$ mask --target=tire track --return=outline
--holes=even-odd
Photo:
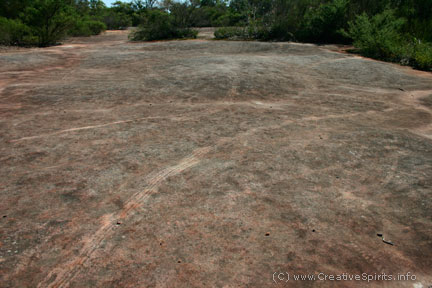
[[[124,207],[120,212],[104,215],[101,219],[101,226],[96,232],[84,240],[84,244],[79,254],[69,261],[51,271],[37,287],[68,287],[73,279],[79,275],[84,271],[94,255],[96,251],[100,248],[103,241],[114,234],[113,224],[120,219],[125,219],[135,214],[136,209],[145,204],[149,196],[157,191],[157,187],[167,178],[178,174],[196,165],[202,160],[199,159],[213,148],[211,147],[198,148],[191,154],[184,158],[177,164],[166,168],[146,176],[147,188],[132,195],[126,202]]]
[[[14,143],[23,141],[49,137],[64,134],[71,132],[101,128],[111,126],[122,124],[131,123],[147,120],[156,119],[165,119],[169,118],[171,120],[182,120],[186,118],[182,117],[163,117],[156,116],[152,117],[145,117],[133,119],[123,120],[112,122],[102,124],[87,126],[72,128],[67,129],[58,131],[51,133],[42,134],[33,136],[24,137],[17,139],[12,140],[9,142]]]

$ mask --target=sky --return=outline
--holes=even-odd
[[[110,5],[118,0],[103,0],[103,1],[106,5],[106,6],[110,7],[108,6],[112,6]]]

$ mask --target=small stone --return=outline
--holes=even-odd
[[[394,245],[392,241],[386,240],[383,238],[382,241],[387,244],[393,246]]]
[[[378,238],[379,237],[382,237],[384,235],[381,233],[377,233]]]
[[[264,235],[266,236],[270,236],[270,233],[268,232]]]

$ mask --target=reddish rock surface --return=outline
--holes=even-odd
[[[337,48],[289,43],[234,42],[202,40],[129,43],[126,32],[111,31],[97,37],[73,39],[60,46],[40,49],[1,50],[0,59],[0,287],[367,287],[428,287],[432,283],[432,74],[336,52]],[[413,281],[294,281],[293,274],[337,275],[344,274],[397,275],[409,272],[417,278]],[[289,272],[290,282],[273,281],[274,272]],[[395,245],[384,244],[378,232]]]

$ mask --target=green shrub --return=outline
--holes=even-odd
[[[245,33],[244,28],[240,27],[222,27],[215,30],[214,35],[216,39],[233,39],[231,40],[240,39],[244,39],[245,35]]]
[[[276,22],[272,24],[269,34],[269,38],[274,40],[283,41],[291,41],[296,40],[296,38],[293,33],[286,28],[287,24],[286,21],[281,21]]]
[[[165,12],[157,10],[152,10],[154,11],[149,11],[143,22],[143,25],[138,28],[131,36],[131,40],[136,41],[147,41],[169,39],[177,39],[192,38],[196,38],[198,32],[189,28],[181,28],[174,25],[174,21],[173,17],[169,14]]]
[[[92,35],[92,34],[87,24],[87,21],[86,21],[82,19],[77,19],[77,20],[74,25],[70,30],[68,33],[71,36],[88,36]]]
[[[428,71],[432,71],[432,44],[430,43],[420,43],[416,42],[419,43],[415,45],[412,60],[412,66],[419,69]]]
[[[271,26],[271,30],[269,36],[271,39],[283,41],[292,40],[296,40],[301,33],[304,23],[304,16],[308,10],[315,6],[315,0],[298,0],[294,1],[290,0],[273,0],[272,6],[272,11],[268,18],[268,21]]]
[[[229,26],[231,25],[230,16],[229,14],[224,14],[217,17],[217,18],[211,21],[211,26],[214,27],[222,27]]]
[[[24,24],[20,20],[8,19],[0,16],[0,45],[31,45],[35,40],[32,36],[30,28]]]
[[[365,56],[382,60],[396,62],[405,65],[410,65],[418,69],[431,71],[432,67],[432,43],[424,43],[417,39],[410,41],[407,40],[408,37],[402,33],[402,28],[405,22],[404,19],[395,17],[393,11],[386,10],[382,13],[369,18],[366,14],[358,16],[355,21],[349,23],[349,30],[347,34],[353,39],[354,45],[358,50],[359,53]]]
[[[71,36],[86,36],[97,35],[106,30],[106,26],[103,22],[87,19],[83,19],[81,18],[76,21],[74,27],[67,33]]]
[[[268,40],[272,39],[271,34],[271,27],[265,24],[261,21],[250,21],[245,30],[245,39],[253,39],[264,40]]]
[[[261,23],[252,21],[249,25],[245,27],[222,27],[215,30],[214,35],[216,39],[244,40],[255,40],[253,39],[262,40],[266,40],[270,39],[270,34],[271,32],[269,28]]]
[[[132,25],[132,18],[128,15],[124,13],[117,13],[114,11],[110,11],[106,14],[105,14],[103,18],[103,22],[109,30],[125,30]]]
[[[31,28],[32,32],[38,39],[38,45],[43,47],[55,44],[66,35],[69,29],[72,28],[75,21],[74,15],[75,11],[66,1],[60,0],[34,0],[31,5],[25,9],[24,22]]]
[[[405,23],[404,19],[395,17],[393,10],[385,10],[384,12],[371,17],[367,16],[365,13],[359,16],[357,16],[355,20],[349,23],[349,29],[347,35],[353,39],[355,47],[359,49],[360,53],[369,57],[392,61],[398,61],[400,57],[400,51],[396,51],[401,47],[404,46],[404,38],[401,32],[401,29]]]
[[[347,21],[346,17],[349,0],[334,0],[325,4],[321,4],[317,9],[309,9],[305,15],[299,39],[314,42],[323,43],[348,42],[341,31],[344,27]]]
[[[86,22],[93,36],[94,35],[98,35],[106,30],[107,28],[105,24],[103,22],[94,20],[90,20]]]

